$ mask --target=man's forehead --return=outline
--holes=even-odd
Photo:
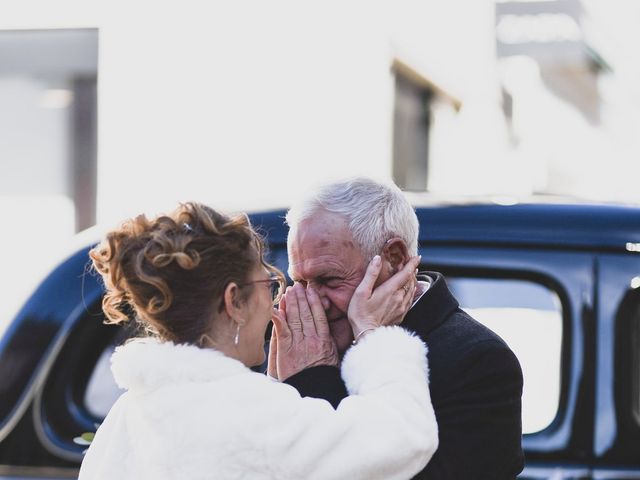
[[[355,242],[344,218],[334,214],[326,213],[324,214],[317,214],[300,222],[289,241],[289,250],[290,270],[296,273],[304,273],[299,270],[305,270],[305,275],[312,274],[324,274],[324,271],[339,269],[356,260],[360,257],[359,249]]]
[[[324,211],[319,211],[301,221],[297,226],[297,234],[303,237],[313,237],[322,238],[331,235],[339,234],[351,238],[351,234],[348,223],[345,217],[341,215]]]
[[[353,238],[351,232],[347,223],[343,216],[329,212],[321,211],[314,214],[298,223],[290,233],[289,242],[289,246],[301,251],[330,249],[338,245],[344,245],[353,244]]]
[[[332,253],[336,250],[349,249],[353,249],[357,248],[350,230],[345,220],[341,216],[333,214],[316,214],[311,217],[302,221],[295,229],[290,240],[290,248],[295,255],[305,257]]]

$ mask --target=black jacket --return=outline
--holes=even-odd
[[[439,430],[439,448],[425,469],[413,478],[435,480],[499,480],[514,479],[523,467],[523,454],[521,446],[521,411],[522,373],[518,360],[501,338],[460,309],[458,303],[449,290],[442,275],[435,272],[428,272],[433,284],[405,317],[402,326],[416,333],[427,343],[429,350],[430,390]],[[301,395],[325,398],[335,406],[348,394],[336,367],[315,367],[302,371],[285,381],[295,387]]]

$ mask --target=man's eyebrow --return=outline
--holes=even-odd
[[[289,266],[288,273],[292,281],[297,282],[322,279],[329,279],[336,278],[339,276],[335,271],[329,270],[320,269],[316,272],[313,271],[303,279],[293,273],[293,269]]]
[[[341,276],[334,272],[326,272],[320,275],[316,275],[315,278],[319,280],[329,280],[337,278],[341,278]]]

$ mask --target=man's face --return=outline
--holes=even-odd
[[[367,264],[353,238],[345,220],[341,215],[320,211],[309,218],[301,222],[289,242],[289,272],[292,279],[316,290],[322,300],[331,332],[340,353],[345,352],[354,338],[347,316],[348,306],[356,288],[364,276]]]

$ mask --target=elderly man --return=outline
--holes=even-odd
[[[439,430],[439,449],[425,469],[414,478],[425,479],[498,480],[515,478],[524,465],[521,444],[521,408],[522,374],[518,361],[507,345],[495,334],[460,309],[440,273],[429,272],[417,277],[413,302],[401,325],[420,336],[429,346],[430,388]],[[417,253],[418,221],[413,209],[397,187],[377,183],[365,178],[327,185],[287,213],[287,222],[290,227],[288,242],[291,279],[305,286],[312,286],[319,294],[339,353],[344,353],[355,338],[348,319],[348,306],[371,258],[377,254],[382,255],[383,267],[377,283],[382,283],[400,269]],[[324,398],[335,406],[347,395],[338,368],[329,365],[318,365],[298,372],[285,380],[303,395]]]

